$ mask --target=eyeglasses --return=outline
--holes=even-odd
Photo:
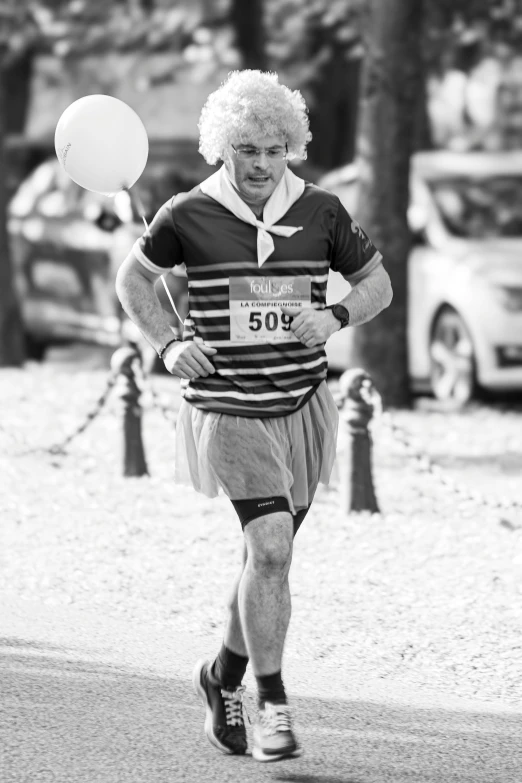
[[[287,144],[283,147],[276,147],[265,149],[261,149],[254,147],[246,146],[237,148],[231,145],[234,152],[240,160],[250,160],[259,156],[264,153],[271,160],[281,160],[286,159],[288,152]]]

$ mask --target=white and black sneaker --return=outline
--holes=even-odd
[[[210,661],[200,659],[193,670],[193,682],[195,690],[203,702],[206,709],[205,732],[210,742],[223,753],[242,755],[247,752],[247,742],[246,729],[243,714],[244,705],[243,698],[246,686],[239,686],[233,689],[229,689],[219,684],[212,676],[210,671],[211,665]]]
[[[303,753],[296,740],[291,723],[290,707],[286,704],[273,704],[267,701],[259,711],[258,717],[254,725],[253,734],[254,745],[252,754],[254,759],[261,762],[270,762],[299,756]]]

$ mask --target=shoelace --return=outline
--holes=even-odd
[[[263,726],[269,734],[274,734],[278,732],[284,732],[291,731],[291,726],[290,709],[288,705],[280,704],[276,705],[266,702],[263,710],[260,711],[260,719]]]
[[[240,686],[232,691],[221,689],[221,692],[225,707],[225,712],[227,725],[234,726],[240,726],[244,723],[243,712],[245,712],[250,724],[251,722],[246,707],[243,702],[243,697],[246,687],[244,686]]]

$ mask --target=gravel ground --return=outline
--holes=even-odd
[[[443,413],[426,401],[415,411],[392,412],[393,422],[408,433],[414,447],[441,465],[444,475],[485,496],[503,498],[507,507],[500,512],[449,490],[435,474],[421,469],[381,419],[373,424],[375,485],[382,514],[344,514],[342,479],[346,443],[342,430],[334,484],[321,490],[296,539],[291,576],[293,614],[286,648],[293,659],[321,660],[321,667],[343,667],[359,678],[369,675],[431,691],[518,705],[522,696],[522,528],[521,499],[522,447],[521,406],[475,406],[465,414]],[[240,563],[242,543],[240,527],[225,497],[207,499],[173,484],[174,427],[147,390],[144,394],[144,441],[150,475],[142,478],[122,477],[121,404],[115,391],[88,429],[73,440],[64,456],[44,451],[80,425],[107,384],[106,369],[68,371],[58,365],[29,365],[23,370],[0,370],[0,473],[3,485],[0,497],[0,591],[52,604],[71,604],[121,616],[187,629],[211,650],[220,642],[225,600]],[[157,402],[174,412],[179,404],[178,382],[162,375],[153,379]],[[45,449],[23,455],[28,446]]]

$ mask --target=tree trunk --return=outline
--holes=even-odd
[[[369,323],[355,329],[351,361],[353,366],[362,366],[370,374],[386,405],[394,407],[409,407],[411,403],[407,355],[407,260],[411,242],[407,221],[410,159],[415,137],[418,100],[422,77],[421,45],[423,10],[423,0],[369,0],[367,47],[362,89],[357,149],[361,180],[360,223],[384,257],[384,264],[391,278],[394,294],[392,305]]]
[[[431,150],[434,148],[431,126],[428,110],[427,77],[427,65],[423,58],[423,68],[417,103],[416,128],[414,143],[414,151]]]
[[[14,287],[7,232],[7,198],[6,187],[7,175],[4,142],[5,137],[6,97],[4,90],[4,80],[0,77],[0,367],[19,366],[23,364],[25,357],[23,330],[20,308]],[[0,48],[0,64],[4,59],[3,52]]]
[[[360,61],[356,59],[347,60],[341,47],[333,48],[332,55],[329,61],[321,67],[313,85],[314,99],[309,113],[313,139],[309,146],[309,161],[325,171],[350,163],[354,158],[359,91]]]
[[[4,134],[22,134],[26,126],[30,97],[31,80],[33,73],[34,53],[32,49],[26,49],[23,53],[11,59],[3,69],[3,80],[4,94],[9,97],[9,112],[5,115],[4,124]]]
[[[263,0],[232,0],[230,12],[230,19],[236,34],[236,44],[242,56],[243,62],[242,67],[246,69],[254,69],[267,70],[267,60],[265,50],[265,37]]]

